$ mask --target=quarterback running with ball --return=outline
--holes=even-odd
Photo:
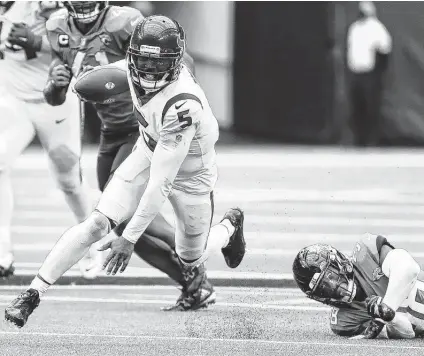
[[[245,255],[245,243],[243,233],[243,213],[239,208],[228,210],[220,223],[211,228],[213,213],[213,191],[217,178],[217,171],[215,145],[219,134],[218,125],[203,91],[182,61],[186,46],[185,32],[177,22],[164,16],[150,16],[139,22],[132,34],[126,58],[127,70],[133,101],[140,124],[141,135],[132,153],[117,169],[101,197],[97,207],[87,219],[64,233],[48,256],[28,289],[11,302],[5,311],[5,319],[19,327],[25,325],[29,316],[39,304],[40,298],[53,283],[84,255],[91,245],[104,237],[116,226],[130,219],[122,235],[103,245],[102,249],[111,249],[104,265],[108,273],[123,272],[127,266],[136,244],[168,199],[175,213],[175,241],[177,257],[187,284],[187,293],[190,298],[194,297],[193,293],[206,277],[205,262],[210,251],[215,248],[221,250],[228,266],[234,268],[239,265]]]
[[[330,327],[335,334],[359,339],[388,338],[412,338],[423,335],[424,327],[424,275],[418,264],[406,250],[393,247],[385,237],[367,234],[356,243],[351,255],[347,256],[330,245],[322,244],[316,244],[303,248],[296,257],[293,264],[293,275],[298,286],[309,298],[332,306],[330,318]]]
[[[63,9],[55,13],[46,24],[48,37],[53,51],[53,60],[47,85],[44,91],[47,101],[54,106],[60,105],[70,93],[67,89],[95,68],[124,59],[131,35],[135,27],[143,18],[139,11],[131,7],[110,6],[107,1],[65,1]],[[125,90],[103,101],[91,101],[101,121],[100,145],[97,160],[97,175],[99,190],[104,191],[110,178],[119,166],[130,154],[139,136],[139,124],[133,109],[133,104],[128,83],[125,76]],[[159,269],[180,285],[182,289],[181,295],[174,307],[182,309],[181,304],[186,295],[186,284],[181,268],[175,255],[174,230],[172,223],[172,211],[168,201],[165,209],[154,219],[135,246],[135,253],[149,264]],[[206,306],[215,301],[215,293],[212,285],[206,277],[199,286],[197,294],[203,297],[186,302],[183,309],[188,310]],[[127,222],[123,222],[115,228],[112,235],[120,236]],[[83,258],[80,262],[80,267],[89,266]],[[100,94],[107,89],[102,86],[97,89]],[[96,244],[89,251],[96,251]],[[190,62],[190,58],[186,55],[184,59]]]

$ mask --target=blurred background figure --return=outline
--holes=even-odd
[[[146,17],[154,14],[154,5],[149,1],[132,1],[126,6],[129,6],[137,9]],[[119,6],[119,4],[121,2],[117,2]]]
[[[358,18],[349,26],[347,38],[347,62],[348,68],[351,74],[350,91],[352,128],[355,139],[355,143],[360,146],[366,146],[377,145],[379,140],[379,134],[380,112],[382,93],[382,83],[384,74],[387,68],[388,57],[392,49],[392,39],[390,34],[386,28],[377,17],[376,8],[372,2],[368,1],[363,1],[359,3],[359,9]]]

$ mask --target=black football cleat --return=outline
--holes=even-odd
[[[0,278],[7,278],[13,275],[15,270],[15,269],[12,263],[8,268],[6,268],[2,266],[0,266]]]
[[[233,208],[226,212],[226,213],[221,221],[228,219],[235,228],[234,234],[230,237],[228,245],[222,249],[222,253],[227,264],[230,268],[235,268],[239,266],[244,257],[246,249],[246,243],[244,237],[243,231],[244,215],[243,211],[239,208]]]
[[[161,309],[165,311],[191,311],[206,308],[211,304],[216,303],[216,294],[212,285],[207,278],[205,265],[203,262],[195,266],[190,266],[184,265],[181,260],[179,260],[184,280],[182,290],[182,292],[175,305]]]
[[[22,328],[26,323],[29,317],[32,313],[38,306],[40,302],[39,292],[34,289],[29,289],[22,293],[14,300],[13,300],[5,310],[5,320],[13,324],[19,328]]]
[[[210,305],[216,303],[216,294],[212,285],[208,280],[205,280],[200,287],[200,288],[193,293],[189,293],[183,288],[181,295],[177,300],[176,304],[171,306],[162,308],[161,310],[166,311],[194,311],[200,309],[205,309]]]

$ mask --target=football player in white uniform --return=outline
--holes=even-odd
[[[143,18],[139,11],[133,8],[108,5],[108,1],[63,1],[64,8],[50,17],[46,24],[47,34],[53,53],[53,61],[49,80],[44,92],[47,102],[54,106],[59,105],[65,100],[72,77],[76,78],[74,88],[83,80],[97,77],[89,72],[106,71],[100,66],[124,60],[131,35],[137,23]],[[89,100],[76,91],[83,100],[92,102],[101,122],[99,153],[97,157],[97,175],[99,188],[102,192],[117,168],[130,154],[140,134],[138,121],[134,112],[133,103],[126,75],[126,65],[119,71],[125,90],[104,100]],[[162,271],[181,286],[181,295],[174,307],[183,310],[202,308],[214,303],[216,294],[210,281],[206,278],[194,294],[199,297],[184,303],[186,286],[180,265],[175,255],[174,227],[170,223],[173,219],[173,212],[168,201],[166,207],[155,218],[135,246],[134,252],[146,262]],[[110,95],[111,91],[103,85],[95,85],[95,94],[101,96],[105,92]],[[112,234],[120,235],[126,226],[126,221],[116,227]],[[186,54],[184,63],[194,64]],[[98,269],[100,270],[103,262],[101,259]],[[84,266],[84,259],[78,263]],[[95,273],[95,268],[89,270]]]
[[[176,218],[175,244],[178,257],[183,269],[184,276],[188,282],[188,295],[206,276],[204,263],[212,247],[220,247],[228,266],[234,268],[239,265],[245,255],[245,242],[243,234],[243,212],[236,208],[226,213],[220,224],[210,227],[213,213],[213,191],[217,178],[215,144],[218,138],[218,125],[203,91],[182,62],[186,41],[183,29],[177,22],[164,16],[152,16],[146,18],[137,25],[131,37],[127,58],[129,80],[134,104],[139,116],[141,135],[132,153],[118,168],[104,192],[97,207],[85,221],[73,227],[63,234],[48,256],[28,289],[17,297],[5,310],[5,319],[19,327],[25,325],[29,316],[39,304],[40,298],[52,284],[87,252],[91,245],[106,236],[113,227],[128,219],[129,223],[121,236],[103,245],[102,249],[112,249],[103,264],[108,273],[123,272],[127,266],[137,241],[161,209],[167,198],[171,202]]]
[[[51,56],[50,47],[47,40],[45,24],[50,15],[58,9],[58,2],[48,1],[20,1],[3,3],[1,21],[1,37],[0,46],[2,57],[0,61],[0,124],[1,128],[0,137],[0,277],[7,277],[13,273],[13,259],[11,236],[11,224],[13,208],[13,195],[10,174],[11,167],[15,160],[37,135],[48,156],[50,165],[59,187],[64,193],[68,204],[78,221],[83,221],[90,213],[93,207],[89,187],[84,184],[81,178],[80,161],[81,147],[79,109],[79,103],[76,95],[69,95],[63,106],[53,107],[47,104],[42,93],[47,80]]]

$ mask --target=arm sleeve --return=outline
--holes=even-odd
[[[203,110],[200,109],[190,114],[190,118],[196,122],[186,127],[186,121],[181,122],[177,113],[173,109],[165,116],[163,128],[160,133],[160,137],[152,158],[150,172],[150,176],[146,190],[141,199],[136,211],[122,235],[126,239],[135,244],[137,241],[160,210],[172,189],[172,184],[179,170],[189,151],[190,146],[197,129],[196,123]],[[193,106],[198,107],[197,103]]]

